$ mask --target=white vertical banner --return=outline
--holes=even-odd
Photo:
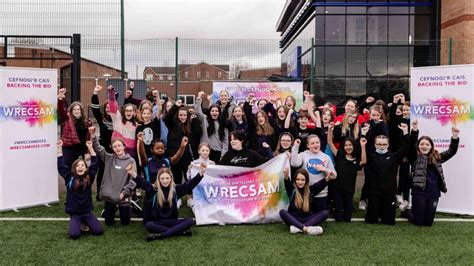
[[[57,121],[56,117],[57,99],[57,69],[44,69],[1,67],[0,72],[0,211],[34,206],[58,201],[58,182],[56,146],[57,138]]]
[[[474,160],[472,144],[474,112],[473,108],[474,100],[474,65],[454,65],[450,66],[411,68],[411,120],[417,119],[419,122],[420,136],[426,135],[432,138],[436,148],[440,153],[448,149],[451,137],[451,129],[453,125],[460,129],[460,144],[457,154],[443,165],[447,186],[447,193],[441,195],[438,206],[438,211],[442,212],[474,215]]]

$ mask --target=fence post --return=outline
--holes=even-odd
[[[451,37],[448,42],[448,64],[451,65],[452,65],[452,50],[453,40]]]
[[[73,34],[72,43],[71,42],[72,55],[71,78],[71,101],[81,101],[81,34]]]
[[[119,1],[121,2],[121,78],[122,80],[125,79],[125,39],[124,19],[124,0]]]
[[[310,67],[311,65],[310,74],[310,92],[311,94],[315,94],[314,89],[314,70],[315,66],[314,61],[315,63],[314,43],[314,38],[312,38],[311,41],[311,62]]]
[[[179,68],[178,57],[179,59],[178,50],[178,37],[176,37],[175,40],[175,100],[178,100],[178,87],[179,75],[179,71],[178,66]]]

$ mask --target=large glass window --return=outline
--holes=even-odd
[[[366,44],[366,16],[347,16],[347,44],[349,45],[353,44],[360,45]]]
[[[349,96],[353,98],[357,98],[358,97],[366,94],[366,82],[367,82],[366,78],[347,78],[346,81],[346,88],[345,90],[346,96]]]
[[[389,44],[394,45],[408,45],[408,34],[409,16],[401,16],[395,15],[393,16],[389,16]]]
[[[382,47],[372,46],[367,48],[367,74],[370,76],[383,76],[387,75],[387,47]]]
[[[368,33],[368,44],[379,45],[385,45],[387,42],[387,16],[372,15],[368,15],[368,25],[367,29]]]
[[[325,27],[325,37],[326,41],[325,44],[328,45],[341,45],[345,44],[345,21],[346,17],[344,16],[335,15],[333,16],[326,16]]]
[[[344,76],[345,74],[345,47],[325,47],[325,76],[331,76],[329,75],[340,76]]]
[[[366,47],[347,47],[346,50],[347,54],[346,59],[346,75],[349,76],[366,76],[366,56],[367,50],[366,52]]]
[[[389,75],[400,76],[405,76],[409,75],[409,62],[408,64],[409,56],[409,52],[408,47],[389,47],[388,50],[388,73]]]

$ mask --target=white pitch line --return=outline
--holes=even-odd
[[[42,218],[26,217],[0,217],[0,221],[69,221],[69,218],[62,217],[60,218],[46,217]],[[437,218],[436,217],[435,222],[474,222],[474,219],[470,218],[465,219],[459,218]],[[350,221],[357,222],[364,222],[364,218],[354,218]],[[131,221],[137,222],[141,222],[144,221],[140,218],[131,218]],[[395,220],[398,222],[408,222],[408,219],[398,218]],[[326,221],[331,222],[335,222],[335,220],[333,219],[329,219]],[[98,218],[99,221],[104,221],[104,219],[102,218]]]

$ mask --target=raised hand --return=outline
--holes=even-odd
[[[133,168],[135,168],[133,163],[130,163],[126,168],[128,174],[132,176],[136,176],[133,174],[135,173],[135,169]]]
[[[367,96],[366,103],[369,104],[375,101],[374,97],[370,96],[368,98]]]
[[[97,129],[93,126],[92,126],[88,128],[89,133],[91,137],[95,136],[96,130]]]
[[[416,120],[415,119],[412,123],[411,129],[413,130],[411,131],[418,131],[418,121]]]
[[[270,146],[265,142],[263,142],[262,145],[264,148],[270,148]]]
[[[126,90],[125,94],[125,98],[127,98],[127,99],[132,96],[133,92],[132,90]]]
[[[198,97],[199,99],[203,99],[205,96],[206,95],[205,92],[201,91],[200,92],[199,90],[197,98]]]
[[[289,168],[284,168],[283,171],[283,175],[285,179],[288,179],[289,177]]]
[[[365,138],[361,138],[360,141],[361,146],[365,146],[367,143],[367,139]]]
[[[63,144],[62,140],[59,140],[57,143],[57,148],[58,150],[62,150]]]
[[[102,90],[102,86],[98,85],[97,84],[94,88],[93,94],[98,94],[98,92]]]
[[[460,131],[457,127],[453,126],[452,129],[452,137],[455,139],[459,138],[459,135]]]
[[[299,146],[301,144],[301,140],[300,139],[296,139],[294,142],[294,145]]]
[[[66,88],[62,88],[58,90],[58,94],[57,96],[59,100],[63,100],[66,96],[65,97],[66,92]]]
[[[200,168],[199,172],[201,176],[203,176],[207,169],[207,164],[203,162],[201,163],[199,168]]]
[[[143,133],[143,132],[139,132],[137,135],[137,140],[141,142],[145,141],[143,139],[144,134]]]
[[[408,134],[408,125],[404,123],[402,123],[398,126],[399,128],[400,129],[401,129],[404,135]]]
[[[87,142],[86,140],[86,145],[89,150],[93,149],[93,145],[92,141],[88,140]]]
[[[334,122],[330,122],[328,126],[328,130],[331,131],[333,131],[335,126],[335,123]]]
[[[362,135],[366,135],[368,132],[370,128],[370,125],[366,124],[365,124],[363,128],[362,126],[361,133]]]
[[[181,142],[181,146],[186,146],[187,145],[189,140],[188,139],[187,137],[183,137]]]
[[[112,85],[108,85],[107,88],[107,90],[111,90],[114,89]]]

